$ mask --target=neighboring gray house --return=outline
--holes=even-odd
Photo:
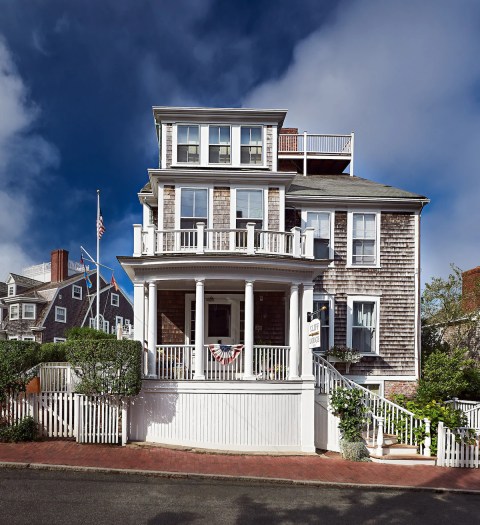
[[[40,342],[59,342],[65,340],[66,329],[76,326],[93,326],[96,313],[95,293],[96,289],[96,271],[87,271],[93,287],[87,288],[82,265],[68,260],[68,252],[64,250],[54,250],[51,255],[51,262],[38,265],[25,269],[22,275],[10,273],[5,283],[0,283],[0,339],[30,340]],[[128,325],[133,322],[133,308],[131,302],[121,289],[117,291],[101,277],[100,309],[102,330],[113,333],[117,324]]]

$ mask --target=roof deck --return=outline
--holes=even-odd
[[[350,163],[350,174],[353,174],[354,133],[346,135],[298,133],[295,128],[290,128],[287,133],[285,129],[280,132],[278,147],[279,171],[293,170],[305,174],[329,174],[342,173]]]

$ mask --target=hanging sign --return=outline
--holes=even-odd
[[[309,324],[309,349],[317,348],[321,346],[321,323],[319,319],[313,319]]]

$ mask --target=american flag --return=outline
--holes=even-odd
[[[100,209],[99,217],[97,221],[97,235],[98,239],[101,239],[102,236],[105,231],[105,228],[103,220],[103,216],[101,211]]]

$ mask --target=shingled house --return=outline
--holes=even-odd
[[[84,266],[68,260],[68,250],[54,250],[51,254],[52,261],[24,269],[22,275],[10,273],[5,283],[0,283],[0,338],[7,339],[28,340],[40,342],[60,342],[65,340],[65,333],[68,328],[76,326],[93,326],[96,313],[95,293],[96,289],[96,271],[87,271],[93,287],[88,290],[84,276]],[[133,308],[131,302],[121,289],[117,291],[101,277],[100,310],[102,315],[101,324],[103,331],[114,332],[117,324],[127,325],[131,323],[133,318]]]
[[[301,403],[286,416],[287,423],[306,439],[309,418],[313,419],[312,353],[309,347],[309,312],[321,312],[321,350],[340,344],[359,349],[363,358],[349,369],[349,378],[382,394],[413,390],[419,375],[420,335],[419,308],[420,256],[420,214],[428,198],[354,175],[354,134],[338,135],[300,133],[294,128],[283,128],[286,110],[154,107],[153,111],[159,150],[160,167],[148,170],[148,181],[138,195],[143,211],[143,223],[134,225],[134,254],[118,258],[134,285],[135,336],[148,349],[144,403],[150,413],[157,406],[165,424],[149,425],[143,416],[134,416],[137,438],[190,445],[215,441],[216,448],[224,446],[219,438],[195,437],[171,415],[161,412],[173,408],[187,421],[197,409],[222,436],[225,405],[239,403],[237,409],[242,413],[241,391],[252,399],[257,424],[262,426],[262,405],[284,396],[285,411],[296,394]],[[236,347],[241,352],[231,363],[218,363],[218,352]],[[212,403],[207,414],[202,403]],[[300,450],[312,449],[305,441]]]

